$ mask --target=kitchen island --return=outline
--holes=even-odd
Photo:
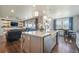
[[[42,31],[32,31],[28,32],[24,32],[22,33],[22,37],[24,41],[23,40],[23,44],[22,47],[23,45],[23,50],[28,53],[50,53],[52,49],[53,49],[56,44],[56,35],[57,31],[52,31],[48,32]]]

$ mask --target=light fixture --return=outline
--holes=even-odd
[[[48,18],[48,21],[51,21],[51,18]]]
[[[33,5],[33,7],[36,7],[36,5]]]
[[[43,19],[47,19],[47,16],[43,16]]]
[[[14,13],[14,11],[15,10],[11,9],[11,13]]]
[[[7,16],[6,18],[8,19],[10,17]]]
[[[34,13],[34,16],[38,16],[39,14],[38,10],[37,12],[36,10]]]

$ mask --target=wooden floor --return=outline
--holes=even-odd
[[[21,45],[20,41],[17,41],[13,43],[6,43],[6,45],[0,48],[0,52],[3,53],[17,53],[21,52]]]
[[[53,50],[51,51],[54,53],[78,53],[78,50],[76,44],[76,40],[71,38],[66,38],[68,37],[64,38],[63,36],[58,36],[58,39],[57,44]]]
[[[57,41],[58,39],[57,43],[58,43],[52,51],[52,53],[78,53],[77,46],[76,48],[75,40],[70,38],[65,38],[62,36],[58,36],[58,37]],[[1,45],[0,43],[0,53],[22,53],[20,52],[24,53],[24,52],[21,48],[21,42],[19,41],[17,41],[13,43],[7,43],[4,45],[5,44]]]

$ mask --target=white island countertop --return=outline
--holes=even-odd
[[[46,37],[47,36],[56,34],[57,31],[52,31],[48,32],[42,31],[31,31],[29,32],[23,32],[23,34],[26,34],[34,36],[42,37]]]

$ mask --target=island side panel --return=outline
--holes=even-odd
[[[56,35],[52,35],[54,36],[50,35],[45,37],[44,38],[44,52],[46,53],[50,53],[56,44]]]

